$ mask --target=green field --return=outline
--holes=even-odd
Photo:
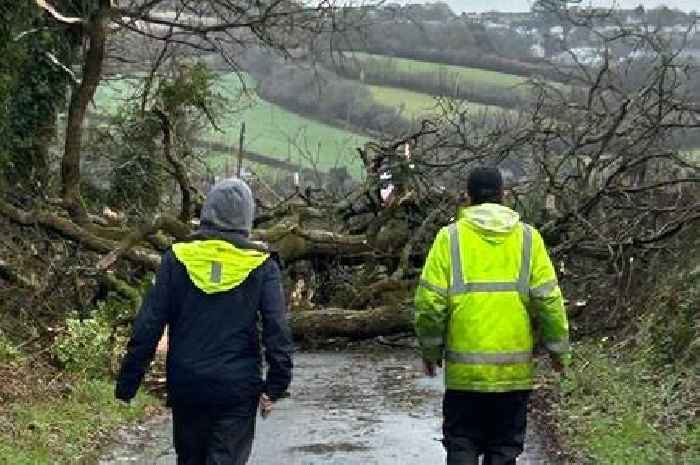
[[[347,166],[353,175],[358,175],[361,171],[361,164],[355,149],[367,142],[368,137],[312,120],[261,99],[254,94],[254,80],[244,75],[245,85],[235,73],[221,75],[218,92],[228,99],[228,111],[217,121],[224,133],[212,130],[201,137],[216,142],[238,146],[239,134],[242,122],[246,123],[246,136],[244,149],[308,168],[315,167],[322,171],[338,166]],[[95,99],[99,113],[112,113],[121,106],[135,85],[133,80],[110,81],[99,88]],[[221,168],[230,154],[218,153],[209,159],[211,168]]]
[[[360,61],[371,61],[391,67],[400,72],[411,73],[437,73],[441,72],[456,76],[465,83],[484,84],[495,87],[511,88],[526,82],[528,78],[476,68],[470,68],[408,59],[354,52],[350,56]]]
[[[394,87],[371,85],[367,86],[375,103],[401,110],[401,115],[410,120],[416,119],[442,113],[435,96]],[[495,111],[503,111],[501,107],[487,105],[475,103],[470,103],[469,108],[474,111],[480,111],[484,110]]]
[[[372,85],[366,86],[370,92],[373,99],[376,103],[393,108],[400,109],[402,116],[408,119],[414,119],[423,116],[439,113],[438,103],[436,99],[430,95],[392,87]]]
[[[136,96],[142,85],[142,81],[133,77],[123,78],[119,76],[115,76],[108,79],[103,79],[97,89],[93,101],[94,107],[90,105],[89,110],[93,111],[101,115],[114,115],[126,108],[127,105],[141,105]]]
[[[700,148],[691,148],[687,149],[681,149],[679,152],[680,157],[686,162],[696,164],[700,162]]]
[[[246,148],[255,152],[310,167],[315,163],[323,171],[336,166],[348,165],[355,174],[360,169],[360,162],[355,149],[367,142],[368,138],[364,136],[309,119],[261,99],[250,90],[245,91],[239,78],[234,74],[228,74],[221,77],[221,91],[230,101],[239,101],[243,109],[228,116],[222,123],[223,134],[212,131],[209,137],[213,140],[234,145],[238,143],[239,132],[242,122],[246,122]],[[251,88],[250,80],[246,87]]]
[[[700,161],[700,149],[696,149],[686,152],[690,160],[696,161]]]

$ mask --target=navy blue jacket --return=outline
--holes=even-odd
[[[116,398],[128,401],[134,397],[155,352],[166,325],[168,329],[167,381],[168,403],[173,406],[230,407],[254,404],[262,391],[274,400],[282,396],[291,382],[293,345],[287,319],[279,267],[274,259],[269,258],[257,268],[237,287],[229,291],[213,294],[205,294],[192,283],[184,266],[175,257],[172,251],[168,251],[164,256],[153,287],[148,294],[136,319],[116,387]],[[268,367],[266,379],[263,379],[261,341]]]

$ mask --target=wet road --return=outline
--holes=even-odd
[[[440,417],[442,384],[440,378],[429,379],[422,376],[415,353],[411,351],[382,351],[376,352],[341,352],[298,353],[295,358],[295,378],[291,391],[291,398],[278,403],[271,417],[258,421],[256,439],[250,465],[423,465],[444,463],[444,454],[441,444]],[[142,465],[175,465],[176,461],[170,438],[171,426],[168,418],[154,420],[135,431],[123,431],[118,439],[119,444],[99,461],[99,465],[137,464]],[[526,454],[519,460],[518,465],[545,465],[534,434],[530,432]]]

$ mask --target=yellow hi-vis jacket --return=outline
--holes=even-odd
[[[446,360],[445,381],[447,389],[489,392],[499,392],[533,389],[533,331],[530,317],[537,319],[546,348],[564,364],[570,359],[568,324],[562,296],[553,266],[538,230],[520,221],[519,214],[504,206],[495,204],[483,204],[462,209],[456,222],[440,230],[427,257],[415,298],[415,328],[424,358],[431,361]]]

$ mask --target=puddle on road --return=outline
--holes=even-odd
[[[413,351],[382,351],[369,353],[345,352],[297,353],[295,357],[295,376],[290,398],[279,402],[271,416],[266,420],[258,420],[256,438],[250,465],[419,465],[444,463],[444,453],[441,443],[441,410],[442,382],[440,378],[429,379],[422,376],[419,361]],[[159,421],[155,420],[139,429],[123,432],[117,439],[118,445],[101,459],[98,465],[176,465],[176,460],[171,445],[171,424],[168,417]],[[536,447],[529,447],[528,457],[518,462],[522,465],[543,465]],[[531,440],[531,446],[536,446],[536,440]]]

